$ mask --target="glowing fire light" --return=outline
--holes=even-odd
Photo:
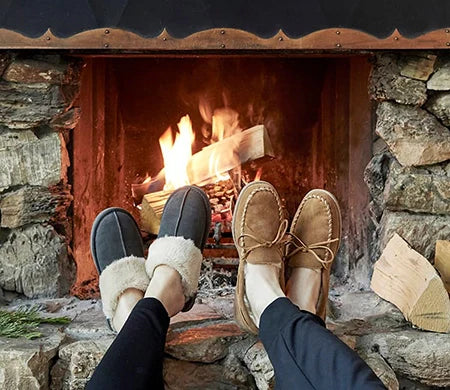
[[[173,133],[170,127],[160,136],[159,141],[164,161],[164,168],[158,176],[163,172],[165,179],[164,191],[171,191],[188,184],[202,185],[230,179],[228,171],[235,168],[239,165],[239,159],[236,151],[239,145],[239,140],[215,147],[211,153],[197,154],[192,159],[192,146],[195,140],[195,135],[189,115],[184,115],[178,123],[178,131],[173,139]],[[239,124],[239,114],[231,108],[224,107],[213,110],[206,99],[200,99],[199,111],[205,122],[204,126],[210,126],[210,137],[204,139],[205,143],[216,143],[243,131]],[[147,178],[145,183],[154,179]]]
[[[195,135],[192,128],[192,123],[188,114],[180,119],[178,126],[179,132],[176,133],[175,140],[173,140],[171,127],[169,128],[163,133],[159,139],[161,150],[163,155],[165,172],[165,182],[164,190],[174,190],[185,185],[190,184],[187,172],[188,163],[192,155],[192,144],[195,140]]]

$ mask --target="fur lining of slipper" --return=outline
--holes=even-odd
[[[197,248],[191,239],[186,239],[183,237],[167,236],[156,239],[149,248],[149,253],[146,265],[147,272],[150,278],[151,278],[156,267],[160,265],[167,265],[175,269],[181,276],[183,288],[183,292],[187,300],[196,294],[198,287],[198,283],[203,256],[199,248]]]
[[[118,303],[119,296],[128,288],[135,288],[144,292],[146,291],[150,281],[145,269],[145,259],[140,257],[130,256],[115,261],[105,268],[101,274],[99,280],[99,284],[103,307],[104,314],[108,319],[112,319]]]

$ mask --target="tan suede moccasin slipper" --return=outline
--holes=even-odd
[[[319,189],[314,189],[307,194],[302,201],[294,217],[289,233],[290,239],[287,245],[287,272],[291,268],[302,267],[300,268],[321,269],[321,287],[318,302],[316,308],[316,314],[324,320],[325,320],[329,286],[330,273],[331,267],[340,244],[341,232],[341,215],[339,206],[335,197],[327,191]]]
[[[258,328],[252,317],[251,309],[248,304],[245,292],[245,264],[271,264],[280,268],[280,277],[284,279],[283,255],[284,239],[288,223],[284,219],[279,195],[272,185],[263,181],[249,183],[241,192],[234,210],[232,231],[234,240],[240,259],[235,299],[235,315],[237,323],[244,329],[254,334],[258,334]],[[280,281],[284,286],[284,280]]]

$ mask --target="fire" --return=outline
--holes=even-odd
[[[185,115],[180,120],[178,127],[179,132],[176,133],[174,141],[172,135],[172,129],[168,128],[161,136],[159,141],[164,161],[164,165],[165,183],[164,190],[169,191],[188,184],[205,184],[229,179],[228,169],[235,167],[239,162],[234,150],[238,145],[227,145],[227,147],[219,147],[209,154],[205,154],[205,161],[195,158],[195,169],[210,172],[204,176],[211,178],[206,182],[191,182],[192,176],[192,171],[190,177],[189,172],[190,164],[192,164],[192,146],[195,139],[195,135],[189,115]],[[208,105],[207,100],[201,100],[199,110],[204,120],[211,128],[209,143],[215,143],[242,131],[239,125],[239,117],[238,113],[230,108],[225,107],[213,110]]]
[[[188,177],[187,171],[187,167],[192,154],[192,145],[195,140],[195,136],[189,115],[185,115],[180,120],[177,126],[179,131],[175,136],[175,140],[173,140],[172,134],[172,130],[170,127],[163,133],[159,139],[161,150],[163,155],[165,172],[165,182],[164,190],[174,190],[185,185],[191,184]]]

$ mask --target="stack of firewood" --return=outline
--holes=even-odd
[[[238,194],[232,181],[233,180],[226,180],[216,183],[207,185],[203,187],[204,190],[210,200],[212,215],[212,224],[220,222],[222,225],[222,232],[230,231],[231,227],[232,215],[233,207]]]
[[[256,161],[261,162],[274,157],[274,153],[268,135],[267,131],[263,125],[259,125],[219,141],[208,146],[192,156],[187,168],[187,173],[191,183],[199,185],[204,189],[210,200],[212,208],[212,219],[213,225],[218,222],[222,223],[222,231],[230,231],[233,204],[238,195],[239,188],[234,177],[227,180],[217,181],[217,174],[238,171],[242,164]],[[160,219],[165,204],[172,191],[157,191],[146,194],[142,197],[141,210],[141,226],[144,231],[151,234],[157,234],[159,230]],[[137,192],[142,191],[145,186],[137,185],[133,190]],[[213,173],[208,165],[213,158],[215,169]],[[160,181],[162,177],[157,177],[155,183]]]
[[[398,234],[394,234],[384,250],[380,258],[375,264],[371,287],[379,296],[397,306],[408,321],[420,328],[432,331],[450,333],[450,301],[449,297],[450,287],[450,241],[437,241],[436,248],[435,267],[422,255],[410,247],[408,243]]]

